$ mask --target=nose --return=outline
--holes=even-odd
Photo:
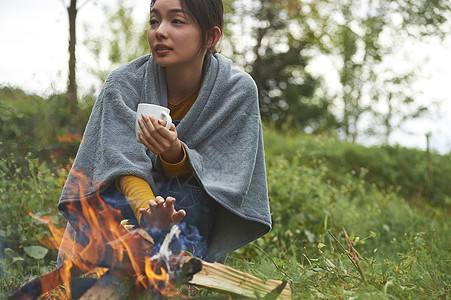
[[[155,32],[156,37],[159,38],[163,39],[167,37],[168,29],[168,27],[167,22],[161,22]]]

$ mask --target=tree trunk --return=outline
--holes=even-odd
[[[72,106],[74,102],[76,102],[78,98],[77,94],[76,71],[76,18],[78,10],[77,9],[77,0],[70,0],[70,6],[66,8],[68,12],[69,22],[69,67],[68,84],[66,96],[68,100],[69,106]]]

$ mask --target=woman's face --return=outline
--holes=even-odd
[[[203,63],[204,52],[201,41],[201,30],[195,19],[186,11],[182,8],[179,0],[157,0],[151,11],[150,18],[150,25],[147,35],[152,54],[157,64],[163,67],[176,67],[180,68],[189,67],[193,67]]]

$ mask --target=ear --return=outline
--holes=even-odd
[[[207,40],[206,48],[209,49],[217,44],[222,34],[222,33],[219,27],[217,26],[216,26],[211,29],[210,29],[208,33]]]

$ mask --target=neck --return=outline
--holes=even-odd
[[[166,78],[167,94],[168,102],[172,104],[176,104],[188,96],[200,86],[202,81],[202,74],[203,58],[202,62],[185,68],[173,67],[174,68],[168,67],[166,69]]]

